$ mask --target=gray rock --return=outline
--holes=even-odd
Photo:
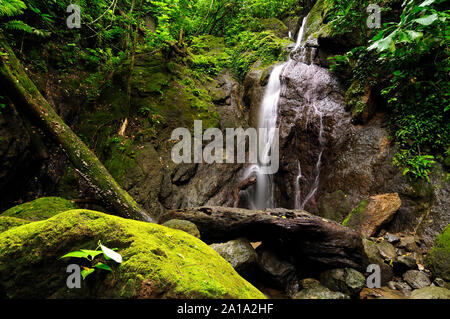
[[[389,233],[388,233],[384,235],[384,239],[388,242],[392,244],[396,244],[397,243],[400,241],[400,238],[397,236],[393,234]]]
[[[162,224],[162,226],[163,226],[184,231],[197,238],[200,238],[200,233],[196,225],[193,223],[189,221],[176,219],[172,219]]]
[[[418,289],[413,291],[410,296],[410,299],[450,299],[450,290],[445,288],[437,287],[423,287],[425,288]]]
[[[349,268],[342,269],[335,269],[327,271],[321,274],[321,283],[328,288],[334,291],[339,291],[352,296],[356,295],[362,290],[366,283],[366,279],[363,274],[353,269]]]
[[[401,291],[405,296],[409,296],[412,290],[412,288],[405,282],[400,281],[396,281],[395,283],[394,281],[394,288],[397,290]]]
[[[396,258],[397,256],[395,247],[393,245],[386,241],[382,241],[382,242],[376,244],[382,258],[386,260],[386,259],[389,260]]]
[[[402,248],[410,252],[418,252],[419,250],[419,249],[417,245],[418,239],[413,236],[404,236],[406,237],[401,237],[400,242],[398,245],[399,248]]]
[[[290,284],[296,277],[296,268],[290,263],[284,260],[279,257],[273,252],[269,250],[259,250],[258,248],[259,267],[269,280],[279,288],[286,289]]]
[[[445,288],[445,281],[441,278],[435,278],[433,282],[433,284],[434,284],[439,287]]]
[[[412,288],[417,289],[423,288],[431,285],[431,282],[428,276],[421,272],[417,270],[410,270],[403,274],[403,278]]]
[[[233,240],[225,243],[213,244],[209,246],[216,251],[226,260],[241,274],[247,274],[251,273],[256,266],[257,261],[258,257],[256,252],[249,241],[244,238]]]
[[[321,286],[320,281],[317,280],[312,278],[308,278],[300,280],[300,287],[304,289],[309,289],[314,288],[320,286]]]
[[[384,262],[376,243],[367,239],[363,239],[364,250],[368,258],[370,264],[376,264],[380,266],[381,272],[381,284],[384,285],[388,283],[393,277],[393,268]]]
[[[340,292],[335,292],[323,286],[319,285],[312,288],[308,288],[304,289],[297,293],[291,298],[296,299],[349,299],[351,298],[347,295]]]
[[[394,261],[394,269],[399,272],[403,272],[407,270],[410,270],[417,269],[417,264],[416,260],[412,254],[408,254],[410,255],[404,255],[397,257]]]

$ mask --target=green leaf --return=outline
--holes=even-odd
[[[423,36],[423,33],[422,32],[418,32],[413,30],[407,30],[404,32],[408,33],[408,34],[412,41],[413,40],[417,40],[415,39],[419,38]]]
[[[432,23],[438,19],[438,15],[436,14],[433,14],[420,18],[414,20],[414,21],[422,25],[423,25],[427,26],[432,24]]]
[[[420,3],[419,7],[424,7],[429,5],[435,2],[435,0],[428,0],[424,1],[421,5]]]
[[[393,40],[394,36],[398,32],[393,32],[388,36],[384,38],[373,43],[368,49],[371,50],[376,49],[380,52],[384,51],[388,49],[391,51],[394,51],[395,49],[395,44]]]
[[[111,249],[107,248],[107,247],[100,244],[100,246],[105,257],[106,259],[106,257],[111,259],[118,263],[121,263],[122,261],[122,257],[119,253],[115,252]]]
[[[91,259],[92,260],[98,255],[102,253],[102,251],[95,250],[91,250],[81,249],[81,251],[87,254]]]
[[[83,269],[81,272],[81,274],[83,278],[83,280],[89,275],[93,273],[96,270],[93,268],[85,268],[87,269]]]
[[[94,267],[105,270],[110,271],[112,271],[111,267],[110,267],[107,265],[103,263],[99,263],[94,266]]]
[[[89,254],[83,251],[74,251],[69,253],[64,255],[65,256],[60,257],[60,259],[64,258],[68,258],[72,257],[77,258],[84,258],[88,259]]]

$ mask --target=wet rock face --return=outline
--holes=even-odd
[[[280,170],[276,178],[280,187],[278,198],[279,207],[301,207],[314,212],[317,208],[317,197],[314,193],[314,189],[318,186],[317,181],[320,181],[321,173],[327,171],[327,167],[323,165],[323,159],[329,157],[338,152],[352,128],[350,122],[350,118],[343,108],[343,92],[339,84],[329,72],[325,69],[313,64],[306,64],[292,59],[286,66],[282,75],[283,89],[281,93],[279,105],[280,151]],[[298,188],[299,196],[294,200]]]

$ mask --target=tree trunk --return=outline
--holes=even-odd
[[[283,209],[251,210],[225,207],[198,207],[167,211],[158,218],[160,223],[173,219],[187,220],[196,224],[200,231],[202,240],[209,243],[226,241],[244,237],[252,241],[261,241],[269,243],[280,243],[277,249],[286,251],[294,258],[296,263],[304,265],[306,261],[326,267],[350,267],[363,270],[366,260],[362,240],[358,233],[335,222],[301,211],[295,211]]]
[[[152,222],[152,220],[148,213],[123,189],[118,184],[95,155],[63,121],[40,93],[34,84],[29,78],[7,42],[4,36],[0,33],[0,82],[5,92],[11,99],[19,110],[23,113],[33,117],[45,132],[59,143],[74,166],[94,190],[104,203],[114,209],[118,215],[128,218]]]

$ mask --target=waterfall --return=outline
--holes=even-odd
[[[278,104],[282,87],[281,80],[283,76],[283,71],[291,64],[292,60],[290,57],[288,61],[280,65],[275,66],[270,75],[269,79],[260,108],[258,128],[265,128],[269,132],[264,138],[264,156],[268,156],[274,139],[274,130],[277,126],[278,112]],[[276,205],[274,195],[275,186],[273,182],[273,176],[261,173],[261,163],[248,167],[244,174],[244,179],[254,174],[256,177],[256,190],[251,190],[247,192],[249,199],[249,208],[254,209],[274,208]],[[300,47],[304,33],[304,28],[308,17],[304,17],[301,28],[300,28],[295,46],[292,53]]]

